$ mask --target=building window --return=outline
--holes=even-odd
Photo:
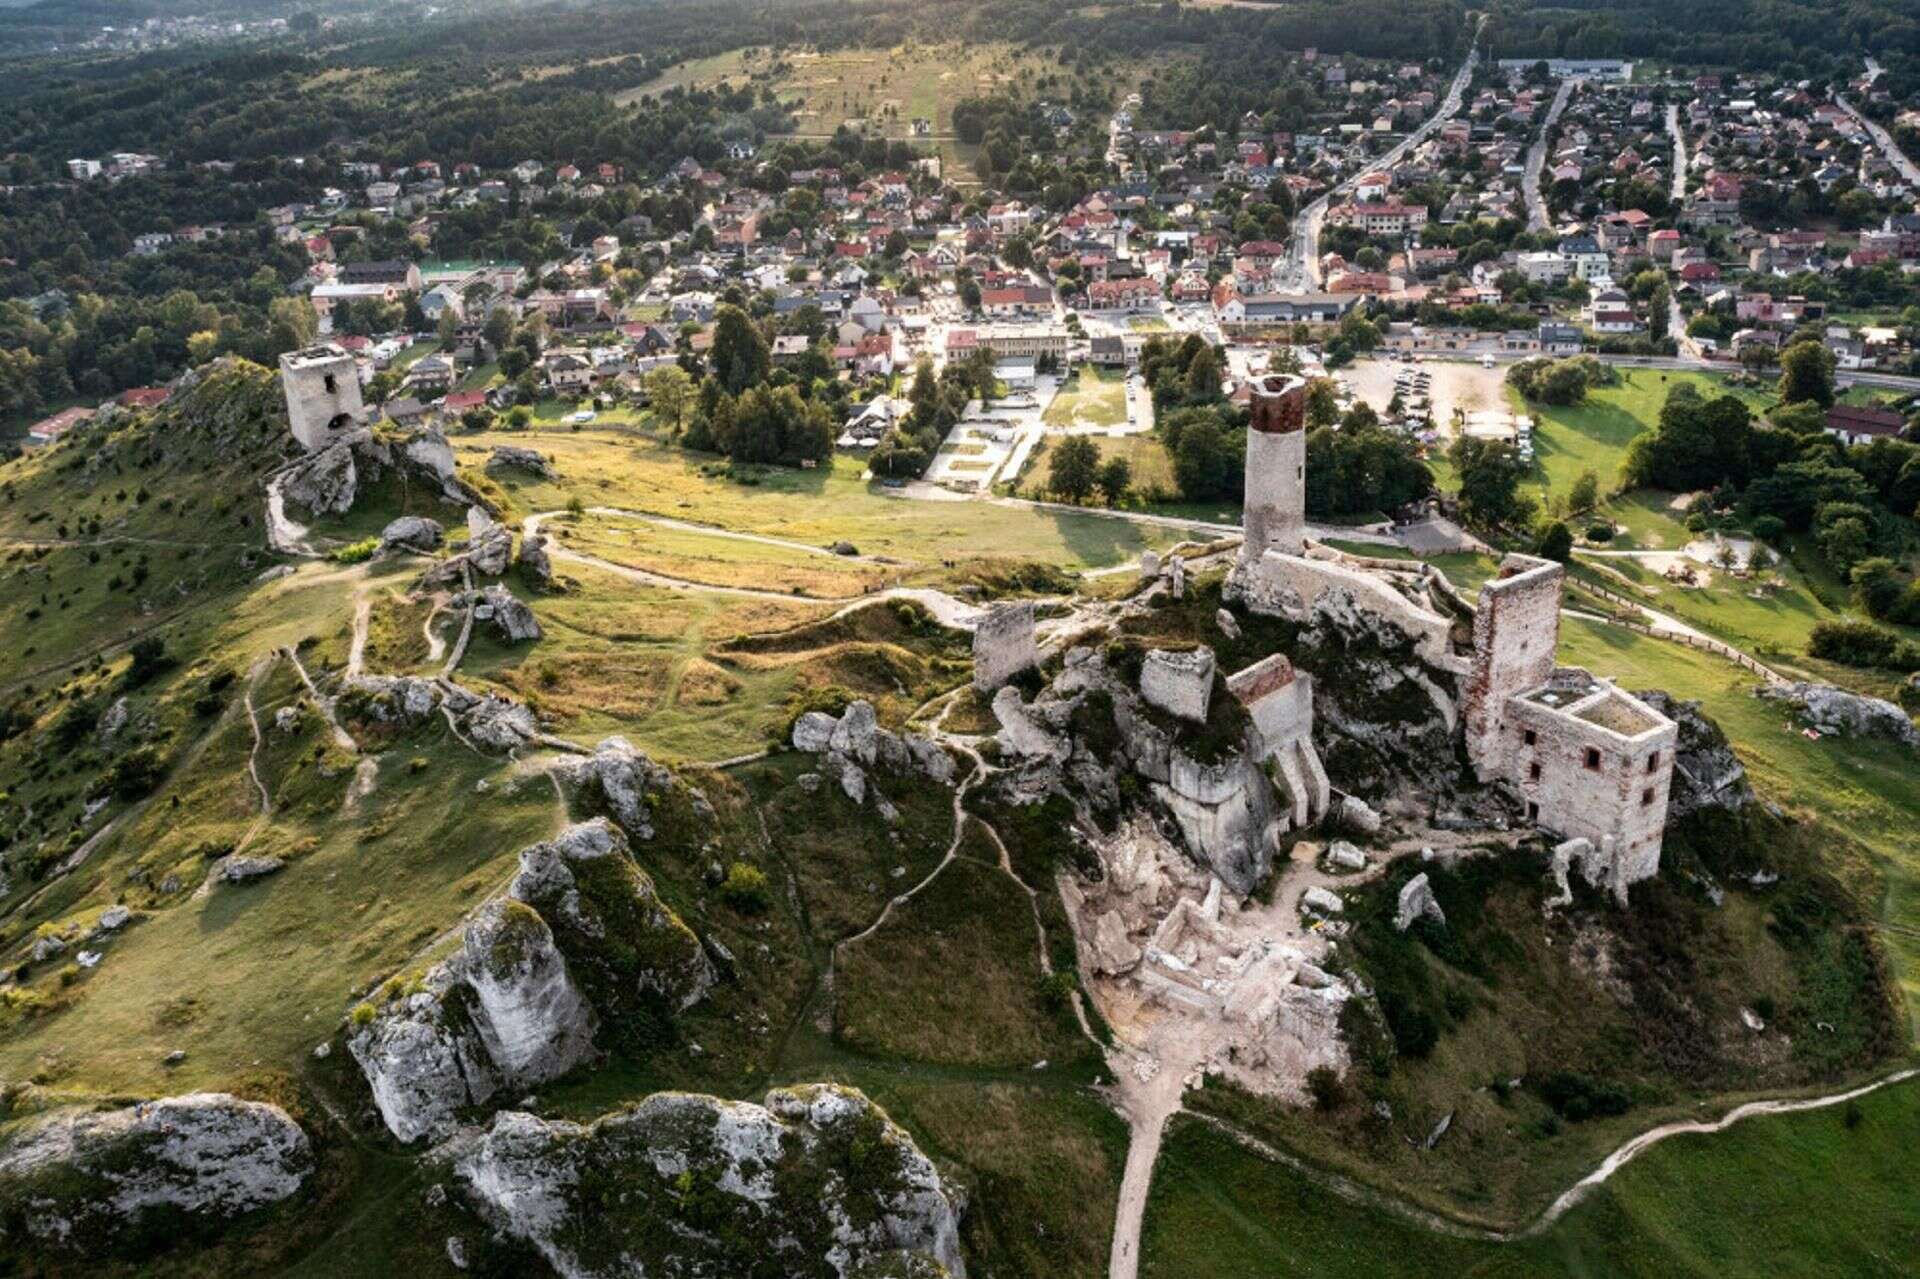
[[[1523,740],[1525,745],[1530,746],[1536,745],[1537,741],[1537,734],[1535,730],[1527,729],[1523,731]]]
[[[323,377],[324,390],[329,395],[337,394],[337,388],[335,375],[331,373],[325,373]]]
[[[1654,788],[1648,788],[1643,791],[1641,799],[1642,806],[1649,806],[1653,803],[1655,792]]]
[[[1599,770],[1601,763],[1601,756],[1598,749],[1589,747],[1586,751],[1585,758],[1585,767],[1590,770]]]
[[[1537,761],[1529,765],[1528,777],[1530,781],[1539,781],[1542,774],[1541,766]]]
[[[1537,802],[1529,802],[1527,805],[1527,819],[1531,822],[1537,821],[1539,816],[1539,806]]]
[[[1647,765],[1647,771],[1650,775],[1656,772],[1661,758],[1660,752],[1656,751],[1648,756]]]

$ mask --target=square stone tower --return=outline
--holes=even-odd
[[[291,431],[304,448],[312,452],[325,447],[338,435],[359,426],[365,413],[356,360],[337,344],[325,343],[281,355],[279,360]]]
[[[1251,418],[1246,444],[1243,560],[1255,561],[1269,549],[1296,556],[1305,550],[1304,482],[1306,383],[1302,377],[1268,374],[1251,382]]]
[[[1504,738],[1509,699],[1544,684],[1555,670],[1564,568],[1558,562],[1510,553],[1502,561],[1496,577],[1481,586],[1475,614],[1473,654],[1465,688],[1463,711],[1466,748],[1477,774],[1484,780],[1506,774],[1510,743]]]

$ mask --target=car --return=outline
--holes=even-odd
[[[597,414],[591,410],[580,410],[570,415],[568,420],[576,425],[589,423],[595,420]]]

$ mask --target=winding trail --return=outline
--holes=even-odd
[[[1804,1112],[1838,1105],[1920,1076],[1920,1068],[1908,1068],[1839,1092],[1807,1098],[1751,1101],[1736,1107],[1714,1120],[1681,1120],[1658,1126],[1623,1142],[1590,1173],[1560,1195],[1534,1219],[1518,1229],[1506,1231],[1470,1226],[1292,1155],[1218,1117],[1199,1113],[1193,1116],[1263,1158],[1286,1167],[1352,1203],[1387,1212],[1414,1225],[1452,1238],[1503,1244],[1539,1237],[1625,1166],[1657,1144],[1675,1136],[1716,1134],[1753,1117]]]
[[[878,600],[903,599],[919,603],[944,625],[954,629],[973,630],[983,610],[933,588],[893,587],[857,595],[832,597],[808,596],[759,588],[704,583],[625,565],[568,548],[556,537],[548,537],[547,551],[550,557],[595,568],[640,584],[682,592],[715,594],[790,604],[838,606],[833,619]],[[631,519],[716,538],[748,541],[843,560],[859,560],[867,557],[840,556],[823,548],[758,535],[741,533],[610,507],[590,507],[586,513]],[[536,535],[547,521],[569,512],[549,511],[528,515],[522,522],[523,539]]]
[[[365,587],[355,594],[351,636],[345,678],[349,682],[359,677],[363,671],[365,650],[368,638],[372,600]]]
[[[335,743],[339,748],[355,755],[360,753],[359,745],[340,724],[335,711],[334,700],[320,692],[302,663],[295,648],[288,647],[281,650],[282,655],[289,660],[328,724]]]

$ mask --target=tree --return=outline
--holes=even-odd
[[[1470,521],[1483,526],[1494,526],[1517,521],[1528,512],[1532,501],[1518,494],[1518,486],[1527,468],[1512,445],[1463,435],[1456,438],[1449,450],[1449,458],[1460,480],[1460,501],[1463,512]]]
[[[1132,476],[1130,463],[1125,457],[1115,456],[1101,465],[1096,478],[1096,482],[1108,507],[1116,506],[1130,488]]]
[[[1592,509],[1597,505],[1598,495],[1598,477],[1593,470],[1582,471],[1572,485],[1568,495],[1568,510],[1573,513],[1583,513]]]
[[[771,368],[771,358],[767,342],[744,310],[737,306],[723,304],[715,311],[715,326],[709,358],[714,375],[728,394],[737,395],[765,381]]]
[[[1790,404],[1810,401],[1829,408],[1835,400],[1834,374],[1835,362],[1833,354],[1820,341],[1808,339],[1794,342],[1780,356],[1781,374],[1778,392],[1783,403]]]
[[[1177,445],[1172,446],[1175,479],[1183,496],[1195,501],[1233,497],[1241,482],[1236,467],[1238,458],[1219,422],[1217,414],[1208,412],[1184,425],[1179,432]]]
[[[1540,557],[1557,561],[1563,564],[1567,562],[1572,550],[1573,542],[1571,531],[1564,521],[1553,521],[1541,532],[1534,546],[1534,554]]]
[[[676,365],[669,364],[656,368],[644,376],[643,385],[649,404],[656,419],[670,424],[672,432],[676,435],[682,430],[686,413],[695,403],[695,389],[691,376]]]
[[[1099,451],[1092,439],[1082,436],[1070,436],[1060,442],[1053,451],[1049,464],[1049,489],[1055,496],[1067,501],[1078,503],[1084,501],[1098,487],[1100,468]]]
[[[1186,399],[1193,404],[1210,403],[1221,398],[1223,387],[1223,374],[1219,359],[1212,346],[1203,344],[1195,353],[1188,365],[1185,383]]]

